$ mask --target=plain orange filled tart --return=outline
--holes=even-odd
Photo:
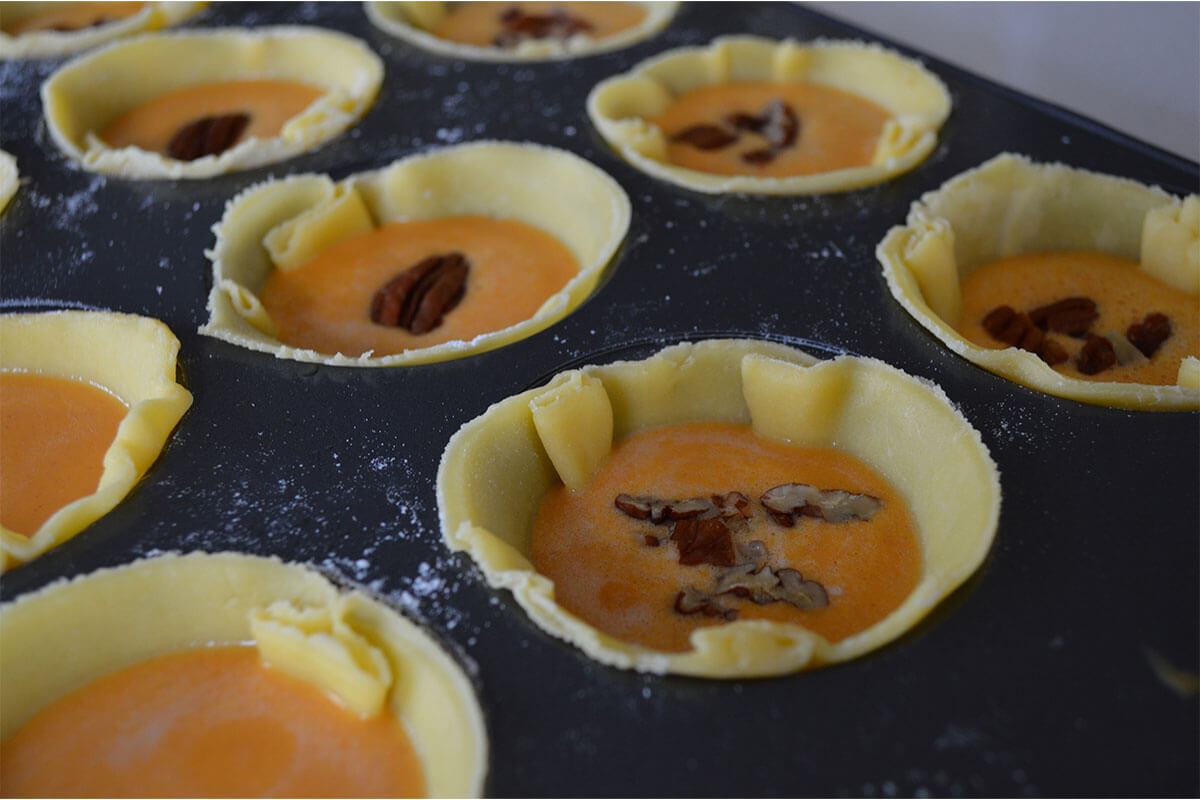
[[[33,558],[68,539],[115,507],[156,460],[170,433],[192,402],[190,393],[176,382],[176,359],[180,343],[162,322],[132,315],[85,311],[0,315],[0,504],[0,542],[3,556],[0,571]]]
[[[650,175],[697,191],[788,194],[840,191],[878,183],[913,168],[934,149],[939,128],[951,111],[950,95],[940,80],[918,63],[876,45],[821,40],[805,44],[747,36],[727,36],[702,47],[679,48],[654,57],[597,85],[588,96],[588,115],[602,136],[629,162]]]
[[[78,58],[57,70],[41,88],[48,129],[58,147],[89,170],[132,178],[203,178],[287,159],[327,142],[354,124],[373,102],[382,82],[383,63],[363,42],[339,32],[312,28],[283,26],[250,30],[226,29],[148,35]],[[106,76],[98,85],[93,77],[98,74]]]
[[[481,792],[488,755],[482,717],[473,689],[457,664],[418,626],[358,589],[340,590],[313,570],[272,559],[228,553],[158,556],[50,586],[0,607],[0,631],[4,636],[0,789],[6,796],[283,796],[378,797],[475,796]]]
[[[670,347],[650,358],[566,371],[543,386],[503,400],[458,430],[444,452],[437,483],[440,519],[447,546],[470,554],[493,586],[510,590],[535,623],[603,662],[624,668],[726,678],[781,674],[857,657],[903,634],[979,565],[996,531],[1000,498],[997,471],[978,435],[936,388],[871,359],[844,357],[823,363],[783,345],[747,340],[711,340]]]
[[[1044,392],[1081,401],[1124,408],[1171,410],[1200,408],[1200,197],[1176,198],[1159,189],[1128,180],[1054,164],[1036,164],[1020,156],[1005,154],[951,180],[913,205],[905,226],[893,228],[876,250],[894,297],[921,323],[956,352],[998,374]]]
[[[513,61],[568,58],[608,51],[628,46],[655,34],[671,20],[679,6],[677,2],[521,2],[366,2],[367,15],[376,26],[393,35],[426,49],[452,57],[478,60]]]
[[[356,366],[387,366],[443,360],[498,347],[538,331],[566,315],[587,297],[627,232],[630,202],[613,180],[589,163],[561,150],[517,143],[485,142],[455,147],[403,159],[383,169],[335,183],[324,175],[301,175],[252,187],[231,201],[219,226],[214,250],[214,288],[209,300],[210,320],[201,332],[283,357]]]

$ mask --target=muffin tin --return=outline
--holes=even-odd
[[[949,85],[955,105],[932,157],[911,172],[873,189],[809,197],[706,196],[654,181],[623,162],[589,125],[582,102],[593,85],[655,53],[733,32],[804,39],[872,37],[791,4],[688,4],[662,34],[627,49],[575,60],[526,64],[456,62],[401,43],[369,24],[359,4],[213,4],[185,27],[311,23],[358,35],[385,60],[383,92],[360,124],[326,146],[282,164],[201,181],[129,181],[89,174],[73,166],[47,137],[37,89],[61,61],[23,61],[0,64],[0,146],[16,155],[25,182],[0,220],[1,310],[96,307],[156,316],[180,337],[184,382],[196,398],[154,468],[117,508],[67,543],[2,576],[4,601],[54,581],[161,551],[239,551],[309,562],[336,579],[363,584],[426,625],[471,671],[486,715],[490,740],[490,795],[762,795],[1193,794],[1199,790],[1200,719],[1195,696],[1182,697],[1155,663],[1196,673],[1200,621],[1200,413],[1118,411],[1054,398],[994,376],[948,351],[891,299],[873,250],[921,193],[1005,150],[1156,184],[1178,195],[1198,191],[1197,165],[909,50]],[[981,570],[913,631],[878,652],[833,668],[761,681],[713,681],[646,675],[604,667],[536,628],[506,593],[492,591],[466,557],[449,553],[441,541],[432,484],[449,435],[488,406],[573,365],[645,356],[674,341],[743,334],[783,341],[820,356],[843,352],[873,356],[938,383],[980,432],[1000,468],[1004,497],[996,544]],[[390,369],[335,368],[276,359],[199,335],[212,274],[204,252],[227,199],[272,175],[324,171],[336,179],[441,145],[481,139],[532,141],[572,150],[614,176],[634,202],[630,234],[594,295],[570,316],[535,336],[491,352],[442,363]]]

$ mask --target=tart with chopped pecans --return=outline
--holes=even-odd
[[[443,55],[462,59],[488,61],[530,61],[573,58],[627,47],[654,35],[669,23],[678,9],[678,2],[419,2],[366,2],[365,9],[368,17],[378,28],[409,43]]]
[[[1018,155],[1004,154],[950,181],[912,205],[906,225],[892,229],[876,250],[891,291],[904,308],[955,352],[1008,379],[1057,396],[1112,407],[1155,410],[1186,410],[1200,407],[1200,195],[1179,198],[1130,180],[1054,164],[1036,164]]]
[[[539,387],[501,401],[457,431],[444,452],[436,483],[442,532],[450,549],[469,553],[493,586],[510,590],[537,625],[606,664],[645,671],[728,678],[782,674],[857,657],[902,635],[979,566],[995,534],[1000,498],[997,470],[978,434],[937,388],[875,360],[844,356],[824,363],[784,345],[752,340],[710,340],[672,346],[647,359],[569,370]]]
[[[588,114],[603,137],[633,165],[656,178],[708,193],[799,194],[842,191],[883,182],[916,166],[934,149],[939,128],[951,111],[950,95],[940,80],[918,63],[879,46],[855,42],[818,41],[804,44],[747,36],[718,37],[709,46],[680,48],[644,61],[629,72],[604,80],[589,93]]]
[[[208,322],[200,331],[243,346],[297,360],[352,366],[389,366],[445,360],[496,348],[537,332],[571,312],[590,294],[626,233],[630,216],[629,199],[610,177],[583,159],[561,150],[528,144],[481,142],[447,148],[399,160],[388,167],[335,182],[326,175],[299,175],[254,186],[232,199],[216,228]]]
[[[354,124],[373,102],[384,77],[382,61],[359,40],[336,31],[301,27],[279,27],[250,30],[228,29],[148,35],[76,59],[57,70],[41,88],[48,130],[58,147],[89,170],[129,178],[203,178],[285,160],[324,144]],[[94,78],[97,73],[107,76],[98,88]]]

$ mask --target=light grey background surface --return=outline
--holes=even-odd
[[[961,67],[1022,92],[1054,103],[1193,161],[1200,160],[1200,2],[1112,2],[989,3],[985,2],[809,2],[802,5]]]

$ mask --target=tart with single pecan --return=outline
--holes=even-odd
[[[374,100],[382,82],[383,62],[360,41],[342,33],[314,28],[285,26],[250,30],[224,29],[145,36],[74,60],[56,71],[42,88],[48,130],[59,147],[88,170],[132,178],[203,178],[285,160],[327,142],[354,124]],[[97,86],[94,75],[104,74],[107,78]]]
[[[577,156],[547,147],[483,141],[403,159],[379,171],[351,177],[338,183],[322,175],[299,175],[253,187],[232,200],[218,226],[214,250],[214,287],[209,300],[210,319],[202,332],[254,349],[300,360],[360,366],[389,366],[449,359],[491,349],[539,331],[573,310],[591,291],[625,235],[630,215],[628,198],[612,179]]]

